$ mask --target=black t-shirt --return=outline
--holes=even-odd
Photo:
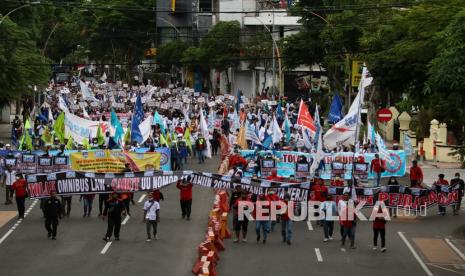
[[[57,198],[47,198],[44,205],[44,214],[46,218],[56,218],[60,216],[61,212],[61,203],[59,199]]]

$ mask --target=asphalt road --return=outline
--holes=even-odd
[[[106,244],[102,239],[106,230],[106,222],[98,218],[98,197],[94,202],[91,218],[82,218],[83,208],[78,196],[73,197],[71,216],[60,221],[56,242],[48,239],[39,205],[35,205],[25,219],[16,226],[16,216],[0,228],[0,240],[14,226],[13,232],[0,243],[0,258],[2,265],[0,271],[0,275],[26,275],[45,276],[62,275],[70,276],[77,275],[192,275],[191,270],[197,256],[197,248],[203,237],[208,219],[208,212],[212,205],[214,196],[212,190],[194,186],[191,221],[181,219],[178,189],[173,185],[162,190],[165,200],[161,202],[161,208],[160,213],[161,221],[158,227],[159,240],[146,242],[145,225],[142,221],[143,217],[143,202],[137,203],[143,193],[136,193],[134,197],[136,204],[130,206],[132,215],[121,228],[120,241],[113,241],[105,253],[101,254]],[[218,164],[217,160],[210,160],[200,168],[193,159],[189,161],[189,168],[195,170],[205,169],[210,171],[215,170]],[[0,213],[6,219],[17,213],[7,211],[16,210],[16,205],[0,205]],[[2,204],[4,199],[4,193],[3,188],[0,197]],[[28,206],[34,201],[28,200]]]
[[[197,255],[197,246],[203,240],[208,214],[213,202],[212,190],[195,186],[191,221],[182,220],[180,212],[178,190],[173,186],[162,189],[166,200],[161,202],[161,222],[158,229],[160,239],[149,243],[145,241],[145,226],[142,222],[142,203],[137,203],[143,193],[135,194],[136,205],[130,207],[132,215],[121,228],[121,241],[107,244],[101,240],[106,230],[106,222],[96,217],[98,206],[95,200],[92,218],[82,218],[82,204],[74,196],[71,217],[60,220],[57,241],[47,240],[41,212],[37,203],[30,208],[25,220],[20,222],[16,218],[15,205],[0,205],[0,259],[2,263],[0,275],[67,275],[192,275],[191,270]],[[431,208],[426,217],[417,218],[403,217],[395,219],[387,224],[387,252],[373,251],[371,222],[361,222],[357,225],[356,240],[356,249],[341,250],[337,225],[333,242],[323,243],[323,229],[314,223],[298,222],[294,224],[293,242],[290,246],[281,242],[280,224],[276,225],[275,232],[271,233],[266,244],[257,244],[253,223],[249,223],[248,243],[233,244],[232,240],[226,240],[226,251],[220,253],[221,258],[217,270],[219,275],[407,275],[465,275],[464,221],[465,209],[460,216],[453,217],[450,212],[444,217],[437,216],[436,208]],[[215,158],[200,166],[190,159],[188,169],[215,172],[219,163]],[[0,194],[0,203],[4,200],[3,188]],[[35,202],[29,199],[28,206]]]

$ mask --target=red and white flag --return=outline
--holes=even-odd
[[[297,121],[297,124],[303,127],[305,127],[309,129],[312,133],[312,134],[316,132],[316,129],[313,118],[309,112],[308,108],[303,101],[304,100],[301,100],[299,110]]]

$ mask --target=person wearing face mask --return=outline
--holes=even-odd
[[[454,216],[459,214],[459,212],[461,205],[462,198],[464,194],[465,185],[464,181],[460,178],[460,174],[458,173],[456,173],[454,178],[450,181],[450,186],[451,190],[456,191],[458,194],[458,201],[456,204],[452,205],[453,210],[453,214]]]
[[[103,239],[104,241],[108,242],[113,234],[114,234],[115,241],[119,241],[120,231],[122,220],[122,215],[126,215],[126,207],[124,201],[120,199],[118,193],[114,192],[111,195],[107,205],[106,205],[104,210],[102,220],[108,215],[108,220],[107,231]]]
[[[27,196],[26,186],[26,182],[21,173],[17,173],[16,176],[16,181],[13,183],[12,188],[14,192],[16,200],[18,212],[18,219],[24,219],[25,207],[25,200]]]

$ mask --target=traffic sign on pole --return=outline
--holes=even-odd
[[[377,120],[380,122],[384,122],[382,123],[388,122],[392,119],[393,115],[391,111],[390,110],[386,108],[381,108],[377,113]]]

